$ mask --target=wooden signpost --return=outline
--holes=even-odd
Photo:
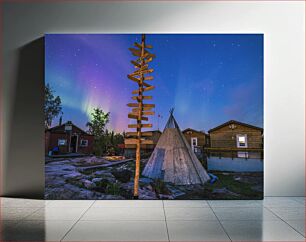
[[[132,60],[131,62],[137,70],[127,76],[129,79],[138,84],[138,89],[133,91],[132,90],[132,94],[137,94],[137,96],[132,96],[132,100],[137,101],[134,103],[128,103],[127,106],[132,108],[132,112],[128,114],[128,118],[136,121],[136,124],[129,124],[128,128],[136,129],[136,132],[127,132],[127,136],[132,138],[128,140],[129,144],[136,144],[136,164],[135,168],[134,189],[134,199],[138,199],[140,168],[140,154],[141,144],[153,144],[153,141],[144,139],[144,137],[152,136],[151,132],[142,133],[142,128],[151,128],[153,124],[146,124],[141,121],[148,121],[148,117],[145,116],[154,115],[154,111],[150,111],[156,106],[153,104],[146,104],[142,102],[145,100],[151,100],[153,96],[144,96],[143,93],[150,90],[154,89],[154,87],[144,81],[152,81],[154,76],[144,76],[153,72],[155,70],[149,68],[149,62],[151,62],[155,56],[146,49],[152,49],[153,47],[145,43],[145,34],[142,34],[142,38],[141,43],[134,43],[135,48],[129,48],[132,54],[139,58],[136,60]]]

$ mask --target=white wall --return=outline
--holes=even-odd
[[[34,84],[24,90],[32,94],[22,99],[21,108],[27,110],[38,110],[33,117],[27,118],[26,126],[23,130],[23,117],[16,115],[14,107],[18,98],[16,90],[18,83],[16,75],[19,48],[40,37],[47,33],[160,33],[264,33],[264,64],[264,93],[265,167],[265,196],[304,196],[305,160],[305,98],[304,94],[305,88],[305,12],[304,2],[277,1],[265,2],[248,1],[222,2],[218,1],[188,2],[124,2],[113,3],[105,2],[94,2],[84,3],[80,2],[50,3],[5,3],[3,10],[4,25],[3,60],[4,75],[3,82],[4,113],[1,117],[3,124],[3,140],[4,148],[3,153],[4,195],[34,194],[40,196],[43,192],[44,181],[43,170],[43,128],[37,126],[42,120],[42,99]],[[14,149],[11,148],[13,138],[11,133],[15,126],[19,127],[22,132],[20,142],[14,141]],[[38,95],[37,100],[33,96]],[[38,122],[33,121],[38,118]],[[30,99],[31,103],[26,102]],[[25,136],[27,141],[25,145]]]

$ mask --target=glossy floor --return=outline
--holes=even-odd
[[[243,241],[305,241],[305,197],[267,197],[262,201],[207,201],[203,200],[191,201],[166,201],[143,201],[139,200],[125,201],[56,200],[50,201],[9,198],[1,198],[1,241],[9,240],[62,241]]]

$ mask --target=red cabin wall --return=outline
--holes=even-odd
[[[70,136],[68,133],[61,133],[61,130],[57,130],[56,134],[51,132],[53,131],[49,131],[45,132],[45,154],[49,154],[47,153],[52,150],[56,147],[58,146],[58,140],[61,139],[66,139],[67,141],[67,145],[59,147],[59,153],[68,153],[69,151],[68,146],[69,148]],[[93,153],[93,150],[94,136],[82,133],[81,134],[77,131],[80,131],[75,129],[72,130],[72,135],[74,135],[74,133],[78,133],[77,152],[78,153],[89,154]],[[81,140],[83,139],[88,140],[88,145],[84,147],[80,146]]]

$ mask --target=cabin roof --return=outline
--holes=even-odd
[[[67,121],[67,122],[61,125],[58,125],[51,128],[45,130],[45,132],[49,132],[48,131],[52,133],[56,133],[60,132],[60,134],[62,130],[57,130],[63,127],[67,124],[71,125],[76,129],[77,129],[84,134],[89,136],[93,136],[77,126],[70,121]]]
[[[248,124],[234,120],[230,120],[230,121],[224,123],[216,127],[209,130],[208,129],[208,133],[210,133],[219,129],[225,126],[227,126],[231,124],[236,124],[251,128],[256,129],[262,131],[263,131],[263,128],[258,127],[253,125]]]
[[[196,130],[191,128],[187,128],[183,130],[182,133],[184,133],[188,131],[191,131],[205,134],[205,132],[200,130]]]

